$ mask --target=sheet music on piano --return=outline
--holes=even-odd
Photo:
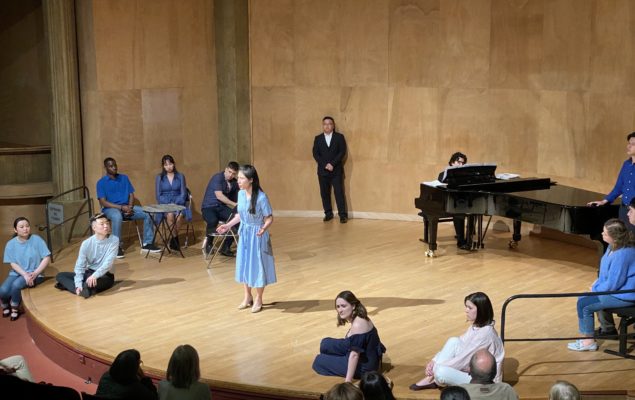
[[[433,180],[435,181],[426,181],[422,182],[424,185],[432,187],[447,187],[447,184],[444,183],[438,180]]]

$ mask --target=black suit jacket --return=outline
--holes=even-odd
[[[313,157],[317,163],[317,174],[321,176],[339,175],[343,173],[343,164],[347,149],[347,147],[344,135],[338,132],[333,132],[330,145],[328,147],[323,133],[321,133],[315,137],[313,147]],[[334,168],[332,172],[325,169],[325,167],[329,162]]]

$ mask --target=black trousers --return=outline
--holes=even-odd
[[[343,178],[342,174],[326,176],[318,175],[318,177],[322,202],[325,215],[329,216],[333,215],[331,196],[331,187],[333,188],[339,216],[342,217],[348,217],[344,193]]]
[[[202,214],[203,218],[206,222],[206,232],[208,236],[214,233],[220,221],[226,222],[236,211],[234,208],[233,210],[226,206],[223,205],[219,206],[215,206],[202,209]],[[229,236],[225,238],[223,245],[223,250],[229,250],[233,242],[233,238]],[[239,225],[236,225],[233,229],[237,229]]]
[[[83,288],[87,288],[88,290],[84,291],[86,299],[96,293],[104,291],[111,288],[114,284],[114,274],[109,272],[97,279],[97,283],[95,287],[91,288],[87,287],[86,280],[92,275],[94,271],[89,269],[85,273],[83,279]],[[56,275],[56,280],[67,290],[74,294],[76,293],[76,289],[74,281],[75,273],[73,272],[61,272]]]

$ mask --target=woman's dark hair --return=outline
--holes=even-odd
[[[440,396],[440,400],[470,400],[469,394],[465,388],[458,386],[446,386],[441,392]]]
[[[173,352],[168,364],[167,373],[167,380],[171,382],[174,387],[188,389],[192,383],[197,382],[200,378],[200,374],[199,357],[197,351],[189,344],[177,346]]]
[[[363,305],[357,297],[350,291],[346,290],[341,292],[336,296],[335,301],[335,307],[337,310],[336,302],[338,298],[340,298],[346,301],[353,306],[353,310],[352,314],[353,318],[360,317],[366,320],[369,320],[366,308]],[[345,325],[347,321],[341,318],[338,312],[337,321],[337,326]]]
[[[176,175],[177,171],[176,164],[173,157],[171,155],[167,154],[162,157],[161,162],[161,175],[162,177],[166,175],[167,173],[165,170],[164,165],[166,161],[168,161],[174,165],[173,170],[173,171]]]
[[[612,250],[615,250],[626,247],[632,247],[634,244],[634,239],[633,234],[629,231],[624,222],[616,218],[611,218],[603,225],[606,229],[609,236],[613,239],[614,243],[611,247]]]
[[[247,164],[240,167],[240,170],[244,175],[247,179],[252,180],[252,192],[250,201],[249,214],[256,214],[256,205],[259,193],[263,189],[261,189],[258,175],[256,170],[254,166]]]
[[[395,400],[395,398],[390,387],[390,386],[384,376],[378,372],[374,371],[370,371],[363,374],[360,381],[359,386],[364,396],[364,400]]]
[[[129,349],[123,351],[117,355],[109,370],[110,375],[115,382],[125,385],[132,383],[138,380],[138,372],[141,360],[139,351],[135,349]]]
[[[25,217],[19,217],[15,219],[13,224],[14,230],[17,230],[17,225],[22,221],[26,221],[30,226],[30,221]],[[17,236],[17,232],[14,232],[13,236],[11,237],[15,237]],[[31,237],[31,234],[30,233],[29,238]]]
[[[454,152],[456,153],[452,154],[448,163],[448,165],[452,166],[453,163],[457,161],[461,158],[464,160],[464,163],[467,163],[467,156],[464,154],[460,152]]]
[[[492,324],[494,320],[494,314],[492,305],[490,300],[486,294],[482,292],[477,292],[467,295],[464,300],[464,304],[468,301],[472,302],[477,308],[477,315],[473,325],[480,327]]]

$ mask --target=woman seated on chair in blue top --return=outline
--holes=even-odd
[[[373,371],[378,371],[381,367],[382,356],[386,349],[381,342],[376,328],[368,316],[366,309],[351,291],[343,291],[335,298],[335,308],[337,312],[337,327],[350,322],[351,327],[343,339],[330,338],[323,338],[320,345],[320,353],[313,362],[313,368],[319,375],[336,376],[344,376],[346,382],[350,382],[354,379],[359,379],[364,372]]]
[[[599,276],[590,289],[594,292],[628,290],[635,289],[635,243],[633,234],[621,220],[614,218],[607,221],[604,225],[602,238],[608,245],[607,249],[600,262]],[[604,309],[635,306],[635,293],[612,295],[599,295],[579,297],[577,303],[577,309],[579,324],[579,331],[582,335],[592,337],[588,339],[581,339],[568,344],[568,349],[574,351],[594,351],[598,349],[598,345],[594,338],[594,313]]]
[[[157,204],[175,204],[185,206],[188,199],[186,181],[184,175],[177,171],[174,159],[171,155],[164,155],[161,161],[162,169],[161,173],[156,176],[155,183]],[[187,208],[184,212],[179,214],[174,224],[175,213],[170,213],[166,214],[167,222],[173,229],[172,233],[173,237],[169,244],[171,249],[178,250],[180,247],[178,238],[178,234],[184,214],[187,219],[191,219],[191,215],[186,214],[190,212]]]

